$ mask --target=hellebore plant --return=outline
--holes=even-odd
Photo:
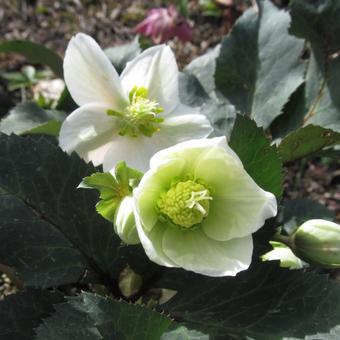
[[[149,160],[154,153],[164,148],[189,139],[206,137],[211,133],[212,129],[206,117],[198,113],[197,109],[186,106],[180,103],[178,85],[178,70],[175,58],[170,48],[163,45],[149,48],[129,62],[120,77],[107,57],[98,45],[91,37],[81,33],[72,38],[67,48],[64,63],[64,74],[66,84],[74,100],[80,107],[70,114],[63,123],[60,131],[59,142],[62,149],[68,153],[75,151],[87,162],[92,161],[95,166],[103,164],[104,172],[112,169],[118,161],[126,161],[128,165],[143,171],[147,170]]]
[[[145,19],[140,23],[136,26],[135,31],[145,36],[150,36],[154,44],[157,44],[166,42],[172,38],[177,37],[181,40],[185,42],[192,40],[191,32],[191,28],[189,23],[186,18],[180,15],[180,14],[174,5],[171,5],[166,8],[159,8],[150,10],[146,19]]]
[[[149,258],[156,263],[169,267],[179,267],[202,274],[212,276],[234,276],[240,271],[247,269],[251,262],[253,247],[252,234],[264,224],[265,220],[277,214],[277,203],[274,195],[261,189],[247,173],[238,157],[227,144],[224,136],[210,139],[190,140],[161,151],[154,155],[150,162],[150,168],[134,191],[136,224],[140,240]]]

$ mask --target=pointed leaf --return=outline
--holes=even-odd
[[[311,55],[306,76],[304,119],[304,124],[314,124],[340,132],[340,99],[339,95],[340,71],[340,60],[339,56],[340,44],[340,25],[339,21],[340,9],[340,5],[339,1],[327,0],[293,0],[290,2],[292,21],[290,32],[298,37],[306,39],[311,44]]]
[[[279,268],[277,263],[255,263],[246,271],[239,273],[236,277],[216,278],[207,277],[176,269],[164,271],[162,276],[157,283],[157,287],[176,290],[177,294],[168,302],[161,306],[162,310],[166,311],[176,320],[180,320],[184,325],[210,335],[212,339],[242,339],[248,337],[261,340],[281,339],[285,336],[296,337],[302,337],[319,332],[327,332],[333,327],[339,324],[340,300],[340,287],[336,282],[328,280],[327,276],[297,271],[291,271]]]
[[[264,190],[272,192],[279,198],[282,194],[282,183],[283,179],[282,174],[282,163],[277,153],[276,147],[270,145],[270,141],[265,136],[263,129],[257,127],[255,122],[245,116],[238,115],[233,128],[229,143],[231,147],[237,154],[240,158],[245,169],[258,185]]]
[[[84,162],[75,154],[69,156],[45,137],[34,137],[25,138],[14,135],[8,136],[0,134],[0,191],[16,197],[25,204],[29,205],[37,214],[54,225],[71,243],[74,248],[78,249],[90,265],[90,269],[99,275],[102,281],[114,288],[114,282],[110,281],[117,279],[122,269],[129,263],[132,269],[138,273],[147,273],[152,276],[152,268],[156,267],[146,257],[144,250],[139,246],[121,246],[121,241],[115,233],[112,223],[106,221],[97,214],[94,207],[98,197],[94,191],[76,189],[81,179],[96,171],[93,166]],[[9,249],[14,254],[18,249]]]
[[[124,301],[119,301],[88,293],[83,293],[77,297],[71,298],[67,302],[56,307],[56,313],[49,318],[47,318],[37,331],[37,340],[49,339],[54,340],[60,339],[71,340],[75,339],[83,340],[87,339],[146,340],[155,340],[160,338],[171,322],[169,318],[145,307],[138,305],[129,304]]]
[[[54,292],[35,290],[27,290],[27,291],[8,296],[2,301],[0,301],[0,336],[1,340],[34,340],[34,329],[41,323],[42,319],[46,317],[54,312],[53,304],[59,303],[63,301],[63,297],[60,293]]]
[[[240,112],[249,115],[256,121],[258,125],[267,128],[274,119],[281,114],[282,108],[292,94],[303,81],[304,66],[300,59],[303,47],[303,40],[297,39],[288,34],[288,28],[290,24],[290,18],[287,12],[279,10],[267,0],[259,0],[259,14],[253,8],[249,9],[238,19],[231,32],[222,42],[220,55],[217,59],[215,75],[216,87]]]
[[[293,161],[310,155],[316,152],[321,150],[325,147],[330,146],[337,144],[340,144],[340,133],[327,129],[321,127],[319,126],[309,125],[305,127],[295,131],[289,134],[281,143],[278,148],[279,153],[285,163],[286,162]]]

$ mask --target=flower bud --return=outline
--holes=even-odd
[[[297,230],[293,236],[293,249],[296,255],[305,261],[312,264],[327,268],[336,268],[340,267],[340,225],[329,221],[318,219],[310,220],[301,225]]]
[[[134,215],[133,210],[133,197],[129,196],[125,196],[122,200],[117,208],[115,212],[114,221],[114,227],[115,231],[124,242],[128,244],[136,244],[140,243],[139,237],[137,232]]]

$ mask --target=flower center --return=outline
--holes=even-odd
[[[134,86],[129,95],[130,104],[125,108],[123,112],[119,112],[112,110],[108,110],[106,114],[118,117],[119,127],[119,134],[123,136],[127,135],[131,137],[136,137],[142,134],[150,138],[156,131],[157,133],[160,129],[159,124],[165,120],[157,115],[164,111],[162,107],[155,101],[148,99],[148,92],[147,88]]]
[[[179,226],[185,228],[190,228],[202,222],[202,221],[209,213],[209,202],[212,198],[208,189],[202,184],[195,182],[192,180],[179,182],[173,186],[165,193],[161,196],[157,203],[161,216],[170,219],[170,221]]]

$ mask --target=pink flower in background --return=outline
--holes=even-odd
[[[187,19],[180,14],[174,5],[171,5],[166,8],[159,8],[150,10],[147,17],[140,23],[136,26],[135,30],[136,32],[146,36],[150,36],[153,42],[153,43],[157,44],[165,42],[176,36],[183,41],[191,41],[192,38],[190,25]]]

